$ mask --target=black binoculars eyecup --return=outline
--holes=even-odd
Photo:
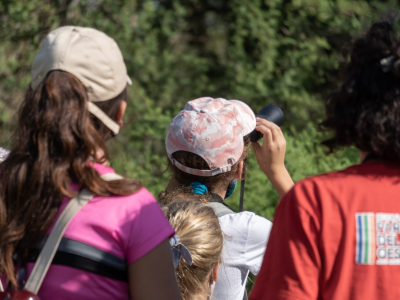
[[[284,118],[284,114],[282,110],[277,106],[275,105],[268,105],[264,107],[263,107],[260,111],[256,116],[256,117],[264,119],[273,123],[279,126],[283,125]],[[256,142],[263,137],[261,132],[254,130],[251,132],[250,137],[251,142]]]

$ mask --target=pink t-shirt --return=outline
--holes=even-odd
[[[64,237],[85,243],[124,259],[130,264],[135,262],[153,249],[163,241],[174,234],[174,230],[170,225],[153,197],[147,189],[143,188],[138,192],[132,195],[126,196],[94,197],[73,219],[66,230]],[[104,299],[123,300],[129,300],[129,287],[127,283],[69,267],[56,265],[52,265],[47,274],[38,294],[42,300],[75,300],[79,299],[92,300]],[[101,175],[107,173],[114,173],[113,169],[97,164],[93,166]],[[64,197],[59,214],[64,209],[70,198]],[[28,275],[33,268],[33,264],[28,264]]]

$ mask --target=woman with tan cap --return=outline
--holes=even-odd
[[[139,181],[116,176],[114,170],[104,165],[109,161],[105,143],[111,136],[118,133],[126,107],[128,77],[122,55],[115,41],[96,29],[67,26],[51,31],[42,42],[32,65],[32,80],[21,107],[18,124],[10,154],[0,166],[0,273],[7,276],[9,289],[23,288],[24,280],[29,277],[41,251],[52,237],[53,227],[63,215],[63,211],[84,192],[93,196],[74,217],[67,227],[51,265],[38,292],[40,299],[181,299],[175,277],[169,240],[174,233],[155,200]],[[26,277],[23,271],[26,266]]]

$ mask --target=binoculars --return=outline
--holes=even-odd
[[[264,107],[260,110],[260,111],[256,116],[256,117],[264,119],[268,121],[272,122],[277,125],[280,126],[282,125],[284,120],[284,116],[283,112],[278,106],[274,105],[268,105]],[[262,138],[262,134],[255,130],[251,132],[250,137],[251,142],[256,142],[260,139]]]

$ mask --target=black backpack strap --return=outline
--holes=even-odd
[[[53,260],[51,264],[66,266],[85,271],[120,281],[128,282],[128,277],[127,264],[125,260],[121,258],[84,243],[63,237]],[[28,255],[28,262],[35,263],[45,242],[46,242],[47,236],[40,240]]]

